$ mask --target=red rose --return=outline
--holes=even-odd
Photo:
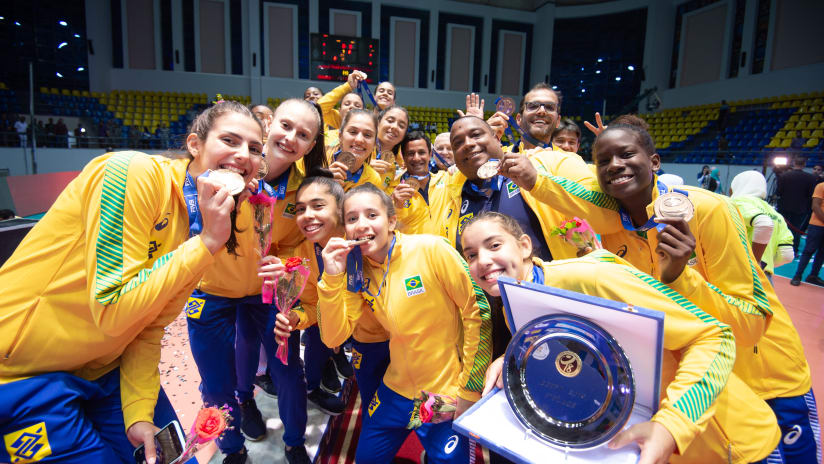
[[[223,414],[219,409],[212,407],[204,408],[199,411],[195,421],[195,428],[199,441],[206,442],[215,439],[220,436],[226,427],[226,422]]]
[[[427,406],[427,402],[422,402],[419,408],[419,413],[420,419],[422,423],[428,423],[432,420],[433,413]]]
[[[294,270],[303,264],[303,258],[299,257],[291,257],[286,260],[284,264],[287,272],[290,272]]]

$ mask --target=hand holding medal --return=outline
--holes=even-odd
[[[686,195],[677,191],[673,191],[660,194],[653,206],[655,213],[655,221],[660,224],[657,236],[658,243],[655,250],[658,257],[659,267],[661,271],[659,279],[665,284],[669,284],[678,278],[686,266],[695,255],[696,240],[692,234],[688,222],[694,216],[694,206]]]

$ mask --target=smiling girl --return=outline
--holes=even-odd
[[[275,358],[276,348],[272,335],[274,315],[270,305],[261,303],[261,279],[257,275],[259,256],[259,242],[254,228],[252,207],[246,203],[239,212],[238,257],[219,254],[214,265],[206,273],[189,300],[189,306],[197,306],[197,311],[186,312],[192,352],[200,374],[204,403],[230,406],[235,426],[224,433],[216,442],[229,463],[244,462],[247,458],[242,432],[252,440],[263,439],[267,430],[253,399],[252,382],[257,366],[261,342],[268,357],[268,367],[278,391],[279,413],[284,425],[283,440],[286,446],[286,457],[289,462],[309,462],[303,444],[306,424],[306,385],[299,357],[299,336],[290,337],[289,365],[284,365]],[[265,149],[268,172],[266,180],[274,190],[276,200],[273,217],[271,254],[280,247],[299,243],[301,237],[292,215],[288,218],[289,203],[302,179],[302,165],[322,165],[325,160],[322,149],[322,120],[315,104],[293,99],[282,103],[275,111]],[[284,268],[277,262],[277,272],[282,273]]]
[[[649,422],[637,424],[618,434],[610,443],[610,448],[619,448],[636,441],[642,452],[640,462],[651,463],[682,462],[722,462],[733,456],[735,462],[754,462],[766,457],[775,447],[779,434],[769,407],[731,372],[735,356],[734,339],[730,329],[649,276],[637,270],[618,257],[600,249],[582,258],[545,262],[532,257],[531,241],[513,218],[499,213],[485,212],[468,221],[462,236],[463,248],[473,279],[491,296],[501,297],[498,278],[503,276],[655,309],[665,313],[664,337],[663,398],[658,411]],[[484,394],[496,386],[503,388],[501,376],[503,360],[501,356],[489,367]]]
[[[392,105],[381,110],[378,116],[377,138],[378,138],[376,153],[369,164],[381,175],[383,184],[379,185],[382,189],[386,190],[394,179],[397,167],[403,163],[399,150],[401,143],[406,135],[409,122],[408,112],[403,107]]]
[[[372,153],[376,145],[377,122],[375,116],[369,111],[358,109],[351,109],[342,121],[340,133],[340,149],[332,157],[332,162],[329,168],[332,172],[334,177],[343,187],[346,192],[356,186],[371,183],[377,186],[382,186],[381,176],[366,161]],[[348,152],[354,155],[354,163],[349,166],[338,159],[339,153]]]
[[[367,184],[347,192],[343,204],[344,227],[347,239],[367,241],[358,246],[338,237],[331,238],[322,252],[324,272],[319,288],[318,318],[324,342],[331,347],[347,339],[364,311],[373,311],[376,319],[390,335],[391,361],[382,382],[368,406],[356,456],[358,463],[384,463],[390,461],[413,427],[426,450],[428,462],[466,462],[468,458],[468,441],[451,430],[451,422],[415,424],[409,421],[417,400],[423,391],[443,395],[456,402],[456,417],[479,398],[483,374],[490,358],[488,306],[482,292],[473,283],[459,254],[440,238],[426,235],[406,235],[395,231],[396,221],[393,204],[389,197],[375,186]]]
[[[815,401],[812,393],[810,372],[799,337],[788,315],[751,251],[742,219],[736,208],[728,199],[699,188],[684,186],[678,187],[688,198],[695,211],[690,221],[655,218],[651,217],[653,201],[670,190],[655,175],[662,163],[649,134],[640,124],[611,124],[598,135],[593,145],[593,157],[600,191],[592,190],[566,179],[538,174],[535,191],[541,194],[540,200],[551,204],[566,214],[587,218],[591,212],[613,211],[611,221],[599,223],[594,229],[601,234],[604,247],[622,257],[639,269],[655,277],[722,322],[732,327],[739,348],[735,371],[759,396],[771,405],[788,440],[780,441],[784,456],[814,460],[820,446],[815,439]],[[797,428],[806,431],[797,439]]]
[[[147,459],[155,459],[155,433],[176,416],[160,386],[158,368],[164,327],[176,318],[198,280],[214,261],[213,254],[226,254],[225,245],[230,233],[230,214],[237,204],[227,188],[201,173],[222,168],[236,170],[249,183],[260,164],[262,126],[245,106],[232,102],[221,102],[205,110],[194,121],[185,145],[189,156],[172,159],[129,151],[106,154],[92,160],[67,187],[0,270],[3,291],[0,295],[0,337],[4,359],[0,369],[0,433],[8,438],[31,429],[49,445],[32,448],[35,460],[45,459],[62,462],[132,462],[134,447],[144,443]],[[0,461],[12,462],[13,458],[2,447]]]
[[[329,176],[314,176],[306,179],[301,185],[297,193],[296,221],[305,239],[290,255],[309,259],[310,274],[305,288],[300,298],[300,305],[286,315],[278,313],[274,332],[278,337],[277,341],[282,344],[294,330],[317,330],[317,304],[318,300],[317,283],[323,274],[324,268],[321,252],[331,238],[344,236],[341,220],[341,208],[344,192],[340,185]],[[364,409],[377,388],[389,362],[388,334],[377,322],[369,311],[364,311],[352,334],[353,339],[352,356],[355,374],[361,397],[361,404]],[[341,400],[318,389],[320,378],[310,378],[310,372],[319,372],[332,350],[306,350],[304,356],[310,398],[324,410],[334,406],[339,413],[342,408]],[[266,275],[271,270],[276,270],[274,257],[269,257],[262,262],[261,274]]]

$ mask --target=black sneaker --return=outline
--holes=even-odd
[[[266,434],[266,426],[261,413],[257,407],[254,399],[250,399],[240,403],[241,421],[241,432],[251,441],[258,441],[263,439]]]
[[[333,353],[332,358],[337,374],[341,377],[345,378],[349,378],[354,375],[354,371],[343,349],[341,348],[338,353]]]
[[[245,447],[239,451],[226,456],[223,461],[223,464],[251,464],[251,461],[248,456],[248,453]]]
[[[801,281],[800,278],[800,276],[795,276],[791,279],[790,284],[793,286],[799,286]]]
[[[335,363],[330,357],[327,361],[323,369],[320,388],[328,393],[333,394],[339,392],[342,387],[337,371],[335,367]]]
[[[254,384],[260,388],[264,393],[271,397],[277,397],[277,390],[270,375],[267,373],[263,375],[259,375],[255,377]]]
[[[345,407],[341,399],[334,395],[322,390],[323,389],[319,388],[314,390],[307,395],[307,399],[316,405],[320,410],[329,415],[336,416],[342,413]]]
[[[285,450],[285,455],[286,459],[289,464],[310,464],[311,462],[304,446],[300,445]]]
[[[810,274],[805,280],[805,282],[813,284],[819,286],[824,286],[824,280],[823,280],[817,276]]]

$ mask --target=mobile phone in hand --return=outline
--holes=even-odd
[[[185,438],[180,424],[177,420],[173,420],[154,435],[156,452],[157,454],[156,464],[176,464],[183,453],[185,446]],[[134,452],[134,456],[136,464],[146,464],[144,445],[140,445]]]

